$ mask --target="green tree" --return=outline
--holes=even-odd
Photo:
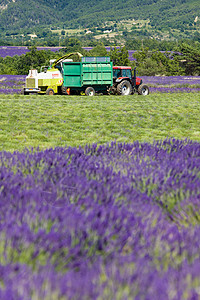
[[[151,59],[157,63],[160,69],[159,70],[160,74],[163,74],[169,76],[178,75],[182,75],[184,74],[184,70],[181,67],[178,60],[175,58],[173,58],[171,52],[165,52],[163,53],[159,51],[152,52]]]
[[[184,69],[180,66],[179,62],[176,57],[174,58],[171,57],[171,53],[167,52],[163,53],[157,50],[155,51],[149,51],[148,47],[134,53],[133,56],[136,60],[135,65],[137,66],[138,72],[142,75],[152,76],[159,75],[168,75],[166,76],[175,75],[183,75],[184,73]]]
[[[185,43],[182,43],[178,49],[178,50],[181,54],[180,56],[177,52],[176,57],[176,58],[183,66],[185,70],[185,74],[188,75],[200,75],[200,49],[196,47],[189,45]]]
[[[113,60],[113,65],[119,65],[126,66],[130,65],[130,63],[128,51],[125,47],[121,47],[118,49],[115,47],[110,49],[110,54],[109,52],[112,62]]]
[[[55,57],[55,55],[52,51],[48,50],[40,50],[38,51],[36,47],[29,47],[29,49],[30,51],[25,54],[20,56],[16,63],[17,74],[21,75],[22,74],[26,75],[31,68],[36,69],[39,71],[41,66],[44,65],[49,65],[49,60],[54,57]]]
[[[148,57],[144,61],[139,64],[137,69],[139,74],[145,76],[154,76],[158,74],[159,74],[163,73],[161,72],[161,68],[158,63],[154,60]]]
[[[0,74],[8,74],[13,75],[17,74],[17,62],[19,58],[19,56],[16,56],[12,57],[8,56],[4,58],[1,57],[0,60]]]
[[[96,46],[91,50],[89,51],[89,55],[94,56],[107,56],[109,55],[104,45],[102,44],[100,44]]]
[[[64,48],[63,50],[62,48],[63,53],[75,52],[79,51],[77,52],[82,52],[82,45],[80,40],[74,37],[70,37],[70,38],[63,39],[65,40],[61,42],[61,46],[65,47]]]
[[[141,50],[137,51],[133,54],[133,58],[135,58],[137,62],[137,65],[142,62],[146,59],[148,58],[149,52],[149,48],[147,47],[145,48],[144,48]]]
[[[135,38],[131,38],[127,40],[126,43],[126,47],[127,49],[138,50],[140,49],[142,44],[141,40]]]

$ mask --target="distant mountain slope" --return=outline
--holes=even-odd
[[[196,17],[200,17],[200,5],[199,0],[123,0],[125,1],[117,0],[113,1],[109,0],[67,0],[25,0],[4,0],[0,2],[0,30],[18,30],[21,28],[32,28],[36,26],[42,26],[55,25],[75,27],[79,26],[90,26],[100,24],[106,21],[114,21],[131,18],[140,19],[150,19],[150,24],[159,27],[166,27],[177,28],[189,24],[193,24]]]

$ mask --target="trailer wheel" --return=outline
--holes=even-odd
[[[86,96],[94,96],[95,95],[95,91],[93,87],[87,87],[85,91]]]
[[[139,86],[138,89],[138,94],[140,95],[144,95],[144,96],[149,94],[149,87],[147,85],[143,85],[143,84]]]
[[[61,88],[61,94],[68,95],[67,92],[67,87],[66,87],[62,85],[60,88]]]
[[[131,84],[128,80],[124,80],[118,84],[117,87],[117,93],[120,95],[130,95],[132,92],[132,88]]]
[[[52,88],[48,88],[46,91],[46,95],[54,95],[54,90]]]

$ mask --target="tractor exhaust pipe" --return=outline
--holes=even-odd
[[[136,67],[134,67],[134,72],[133,83],[135,89],[136,86]]]

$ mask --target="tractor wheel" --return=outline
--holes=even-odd
[[[87,87],[85,91],[85,95],[88,96],[94,96],[95,95],[95,91],[93,87]]]
[[[46,95],[54,95],[54,90],[52,88],[48,88],[46,91]]]
[[[64,87],[62,84],[61,89],[61,94],[67,95],[67,87]]]
[[[130,82],[126,80],[124,80],[118,84],[117,87],[117,93],[120,95],[130,95],[132,92],[132,86]]]
[[[144,96],[149,94],[149,87],[147,85],[143,85],[143,84],[139,86],[138,89],[138,94],[140,95],[144,95]]]

